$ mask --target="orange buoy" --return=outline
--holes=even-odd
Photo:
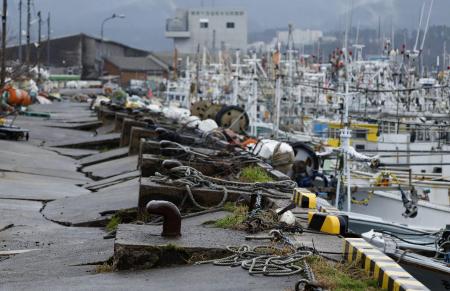
[[[31,96],[24,90],[12,88],[14,87],[7,85],[1,90],[1,95],[8,105],[13,106],[27,106],[32,104],[33,102]]]
[[[245,148],[246,147],[251,144],[257,144],[258,142],[258,140],[253,138],[249,138],[247,139],[241,143],[241,146]]]

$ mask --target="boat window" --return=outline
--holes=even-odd
[[[358,150],[365,150],[365,145],[360,144],[356,144],[358,145],[355,145],[355,149]]]
[[[424,137],[425,141],[430,141],[430,133],[429,129],[426,129],[425,132]]]
[[[338,133],[337,129],[333,128],[329,128],[328,133],[328,137],[332,139],[334,139],[338,137]]]
[[[361,129],[357,129],[353,131],[353,137],[359,139],[366,139],[367,135],[367,130]]]
[[[442,172],[442,167],[434,167],[433,169],[433,173],[437,174],[441,174]]]
[[[392,125],[391,123],[388,123],[385,129],[386,130],[381,132],[383,133],[388,134],[396,133],[396,125]]]
[[[424,137],[423,136],[423,132],[422,130],[418,130],[417,133],[417,140],[419,141],[423,141]]]

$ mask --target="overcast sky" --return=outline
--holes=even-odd
[[[156,51],[171,49],[171,42],[164,37],[165,19],[173,15],[173,11],[178,7],[184,8],[206,6],[227,7],[240,7],[246,9],[249,15],[249,31],[258,31],[278,27],[287,27],[288,23],[292,23],[295,27],[328,30],[344,27],[346,10],[352,0],[179,0],[31,0],[34,4],[32,10],[33,16],[40,9],[45,17],[51,11],[52,19],[52,32],[53,36],[59,36],[83,32],[94,35],[99,36],[101,23],[103,19],[114,13],[126,14],[126,19],[118,19],[107,23],[105,27],[105,38],[121,41],[130,45]],[[353,13],[352,22],[355,26],[358,22],[363,27],[378,28],[378,18],[381,17],[382,23],[389,31],[392,21],[395,28],[417,28],[421,7],[423,0],[353,0]],[[431,24],[450,24],[450,0],[435,0]],[[12,34],[18,34],[18,6],[19,0],[9,0],[10,30]],[[35,22],[32,29],[37,32],[37,26]],[[424,1],[429,4],[431,0]]]

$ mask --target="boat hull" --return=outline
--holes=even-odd
[[[404,269],[419,281],[431,290],[450,290],[450,267],[448,272],[441,271],[434,268],[432,266],[420,265],[410,262],[406,260],[401,260],[399,263]]]
[[[386,192],[376,191],[367,205],[362,205],[352,204],[351,212],[359,213],[379,217],[385,221],[398,223],[413,226],[417,228],[432,229],[440,229],[445,226],[446,223],[450,221],[450,207],[435,205],[425,202],[420,201],[418,207],[418,213],[416,217],[412,218],[406,218],[401,215],[405,210],[400,195]],[[355,198],[361,200],[366,196],[364,195],[357,194]]]

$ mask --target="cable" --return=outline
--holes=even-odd
[[[406,243],[421,246],[426,246],[433,245],[435,244],[434,240],[433,242],[426,243],[422,243],[411,241],[405,239],[400,237],[400,236],[390,233],[386,231],[380,230],[382,231],[377,231],[379,232],[388,235]]]

